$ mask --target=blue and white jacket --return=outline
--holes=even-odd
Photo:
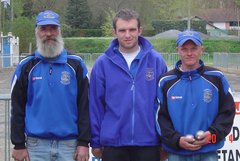
[[[118,42],[116,39],[112,41],[108,49],[97,59],[91,72],[90,83],[90,106],[91,130],[92,134],[91,141],[91,146],[94,148],[98,148],[104,146],[152,146],[161,144],[155,127],[156,125],[155,121],[154,108],[157,108],[156,90],[159,77],[168,70],[161,55],[155,51],[149,41],[142,37],[139,37],[139,44],[141,48],[140,52],[133,61],[130,70],[125,60],[118,50]]]
[[[159,82],[158,93],[158,97],[160,105],[157,114],[157,121],[160,126],[159,132],[161,136],[164,146],[169,152],[182,155],[186,155],[199,153],[203,153],[215,151],[224,145],[224,139],[231,130],[235,114],[235,104],[227,81],[222,72],[214,68],[205,66],[201,60],[199,69],[183,72],[179,68],[181,61],[178,61],[175,68],[162,76]],[[179,140],[181,136],[184,136],[189,134],[194,136],[198,130],[210,131],[211,135],[210,138],[215,140],[208,140],[212,143],[204,145],[201,149],[194,151],[185,150],[179,147]]]
[[[16,68],[12,81],[12,90],[11,97],[12,101],[11,122],[11,140],[17,150],[18,149],[25,148],[25,135],[35,137],[46,139],[78,139],[78,145],[88,146],[90,138],[90,131],[88,101],[88,80],[86,67],[80,57],[68,54],[66,50],[63,50],[57,58],[51,59],[47,59],[41,56],[37,49],[34,54],[23,59]]]

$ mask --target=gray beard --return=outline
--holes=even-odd
[[[37,48],[40,54],[44,57],[49,58],[53,58],[58,56],[58,54],[59,56],[62,50],[63,50],[64,46],[63,38],[62,37],[60,32],[59,34],[56,38],[54,42],[49,43],[45,42],[41,39],[40,39],[38,35],[36,33],[36,38]]]

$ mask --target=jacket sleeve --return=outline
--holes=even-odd
[[[161,137],[161,141],[168,146],[176,150],[177,150],[181,149],[179,145],[179,142],[181,135],[175,130],[169,114],[167,106],[167,98],[166,93],[161,85],[161,79],[157,90],[157,94],[159,105],[158,111],[157,114],[157,124],[161,127],[157,129]]]
[[[77,74],[78,90],[77,98],[78,112],[78,134],[79,132],[78,141],[78,146],[84,146],[88,147],[90,140],[91,133],[90,132],[90,127],[89,108],[89,102],[88,98],[89,92],[89,83],[87,69],[84,63],[82,61],[80,69],[77,70]]]
[[[27,76],[23,73],[25,72],[21,72],[22,68],[18,65],[13,75],[11,86],[11,103],[12,107],[11,112],[11,141],[14,146],[14,149],[24,149],[25,147],[25,109],[27,98],[27,84],[26,82],[28,81]]]
[[[216,140],[217,142],[221,141],[230,133],[233,123],[235,115],[235,105],[233,97],[228,83],[225,77],[222,74],[221,81],[221,85],[219,91],[219,107],[218,114],[212,125],[210,126],[208,130],[209,130],[211,134],[215,134],[216,136]]]
[[[105,102],[105,87],[104,82],[101,72],[102,72],[100,68],[96,63],[92,70],[90,80],[90,110],[91,126],[91,130],[92,136],[91,137],[90,146],[94,148],[99,148],[103,146],[100,143],[100,137],[101,125],[103,118],[104,114]]]

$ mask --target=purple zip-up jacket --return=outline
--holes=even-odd
[[[133,60],[131,68],[129,69],[126,62],[118,50],[118,42],[116,39],[112,41],[108,49],[96,61],[91,73],[90,82],[90,108],[91,130],[92,134],[91,141],[91,146],[94,148],[99,148],[105,146],[113,146],[117,147],[122,146],[153,146],[160,145],[159,137],[156,130],[155,111],[157,108],[156,92],[158,79],[161,75],[167,71],[166,65],[161,55],[156,51],[153,48],[149,41],[142,37],[139,37],[139,43],[141,50],[137,57]]]

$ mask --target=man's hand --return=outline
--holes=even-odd
[[[89,159],[89,148],[84,146],[77,146],[77,147],[74,158],[76,161],[88,161]]]
[[[205,132],[201,135],[197,137],[199,138],[196,138],[196,142],[195,140],[194,145],[198,145],[201,146],[211,143],[211,139],[210,136],[211,138],[211,133],[208,131]]]
[[[183,136],[182,136],[179,141],[179,146],[184,149],[193,151],[198,150],[201,148],[201,145],[197,144],[196,146],[194,143],[196,140],[196,139]]]
[[[92,148],[92,154],[97,158],[102,158],[102,154],[103,150],[102,148]]]
[[[160,147],[160,161],[165,161],[168,157],[168,153],[164,148]]]
[[[30,161],[28,154],[28,153],[27,149],[13,149],[12,154],[12,158],[16,161]]]

